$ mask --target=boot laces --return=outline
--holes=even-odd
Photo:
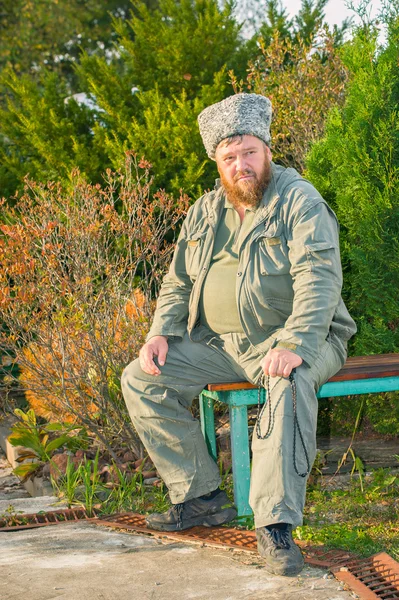
[[[284,530],[276,528],[271,528],[273,529],[268,530],[276,549],[290,549],[290,534],[288,530]]]
[[[176,525],[177,529],[181,529],[182,525],[182,515],[184,507],[184,503],[178,503],[172,506],[172,511],[175,513],[176,517]]]

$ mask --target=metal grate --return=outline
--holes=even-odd
[[[163,538],[177,539],[183,541],[194,541],[257,553],[257,542],[255,532],[233,528],[221,527],[210,528],[206,527],[196,527],[180,532],[160,532],[149,529],[146,525],[145,518],[141,515],[130,513],[98,518],[97,524],[102,524],[149,534],[156,537]],[[356,558],[353,554],[340,550],[327,550],[322,546],[310,546],[304,542],[297,541],[303,552],[307,563],[317,567],[329,568],[342,565]]]
[[[352,561],[358,557],[352,553],[337,549],[331,549],[327,550],[324,546],[312,546],[296,540],[296,543],[300,546],[306,562],[311,565],[327,569],[331,569],[345,565],[350,561]]]
[[[238,548],[242,550],[256,551],[257,544],[254,532],[230,528],[218,527],[209,528],[200,526],[179,532],[162,532],[149,529],[146,525],[144,516],[130,513],[128,513],[106,517],[102,517],[98,520],[98,524],[102,524],[120,528],[128,529],[149,534],[156,537],[165,538],[206,542],[207,544],[233,548]]]
[[[79,521],[81,520],[92,521],[97,519],[97,511],[93,510],[95,517],[90,517],[84,508],[75,508],[73,509],[68,509],[31,514],[11,514],[0,519],[0,531],[12,531],[54,525]]]
[[[337,579],[349,585],[362,599],[366,600],[379,599],[390,600],[399,599],[399,564],[386,553],[380,553],[367,559],[357,560],[348,563],[344,566],[332,568],[333,573]]]

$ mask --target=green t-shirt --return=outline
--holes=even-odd
[[[215,242],[210,267],[203,285],[199,306],[201,323],[216,334],[233,333],[244,333],[240,323],[236,299],[236,282],[239,260],[238,255],[241,242],[249,231],[255,215],[256,209],[246,209],[242,224],[239,215],[231,203],[226,200],[216,234]]]

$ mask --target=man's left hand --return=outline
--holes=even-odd
[[[265,374],[271,377],[283,377],[288,378],[293,369],[301,365],[303,361],[301,357],[293,352],[284,348],[271,348],[262,360],[260,364]]]

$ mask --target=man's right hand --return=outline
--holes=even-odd
[[[167,336],[154,336],[149,341],[144,344],[139,353],[139,360],[141,368],[145,373],[152,375],[159,375],[162,373],[153,360],[155,356],[158,358],[158,362],[160,366],[164,366],[168,350]]]

